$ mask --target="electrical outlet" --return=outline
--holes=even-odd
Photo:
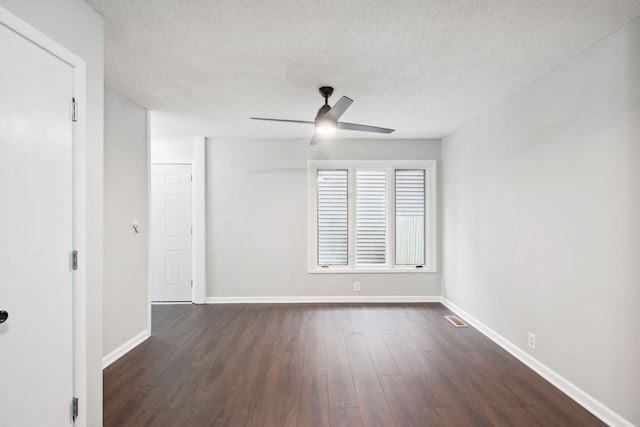
[[[533,349],[537,348],[536,347],[536,335],[530,332],[528,334],[528,345]]]
[[[354,282],[354,291],[359,292],[360,292],[360,282]]]

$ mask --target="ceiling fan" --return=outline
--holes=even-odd
[[[336,129],[340,129],[380,133],[388,134],[394,132],[394,129],[342,122],[337,121],[354,101],[343,95],[333,107],[328,105],[328,99],[333,93],[334,87],[324,86],[319,88],[319,91],[324,98],[325,102],[323,106],[319,109],[314,121],[309,121],[267,118],[252,117],[250,119],[293,123],[312,124],[315,126],[315,131],[309,145],[316,145],[321,137],[321,135],[325,135],[334,133]]]

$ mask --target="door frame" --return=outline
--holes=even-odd
[[[193,230],[192,239],[192,269],[193,285],[191,303],[196,304],[205,304],[206,281],[205,246],[206,239],[205,212],[205,138],[194,138],[194,159],[158,159],[149,161],[149,182],[150,184],[151,165],[180,165],[190,165],[192,169],[192,224]],[[149,233],[149,265],[151,269],[152,233]],[[151,189],[149,183],[149,218],[151,218]],[[151,315],[151,294],[149,288],[149,320]]]
[[[78,120],[72,123],[72,240],[74,249],[78,251],[80,259],[77,270],[72,270],[73,298],[73,384],[74,396],[81,401],[79,415],[74,424],[77,427],[85,427],[87,422],[87,362],[87,295],[86,264],[84,260],[87,253],[86,210],[86,109],[87,63],[55,41],[0,6],[0,23],[17,34],[71,66],[73,95],[78,104]]]

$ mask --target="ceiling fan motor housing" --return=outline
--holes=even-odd
[[[327,112],[331,110],[331,107],[327,104],[325,104],[319,109],[317,114],[315,120],[316,121],[324,116]]]

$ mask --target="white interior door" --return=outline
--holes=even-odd
[[[151,205],[152,250],[151,265],[151,300],[156,302],[179,301],[192,301],[192,194],[191,165],[165,164],[153,164],[151,168],[151,192],[152,196]]]
[[[73,91],[73,68],[66,63],[0,24],[0,160],[0,264],[0,309],[9,312],[9,318],[0,325],[0,426],[72,426],[71,407],[73,392],[73,280],[70,258],[72,247],[72,125],[70,118],[70,104]]]

